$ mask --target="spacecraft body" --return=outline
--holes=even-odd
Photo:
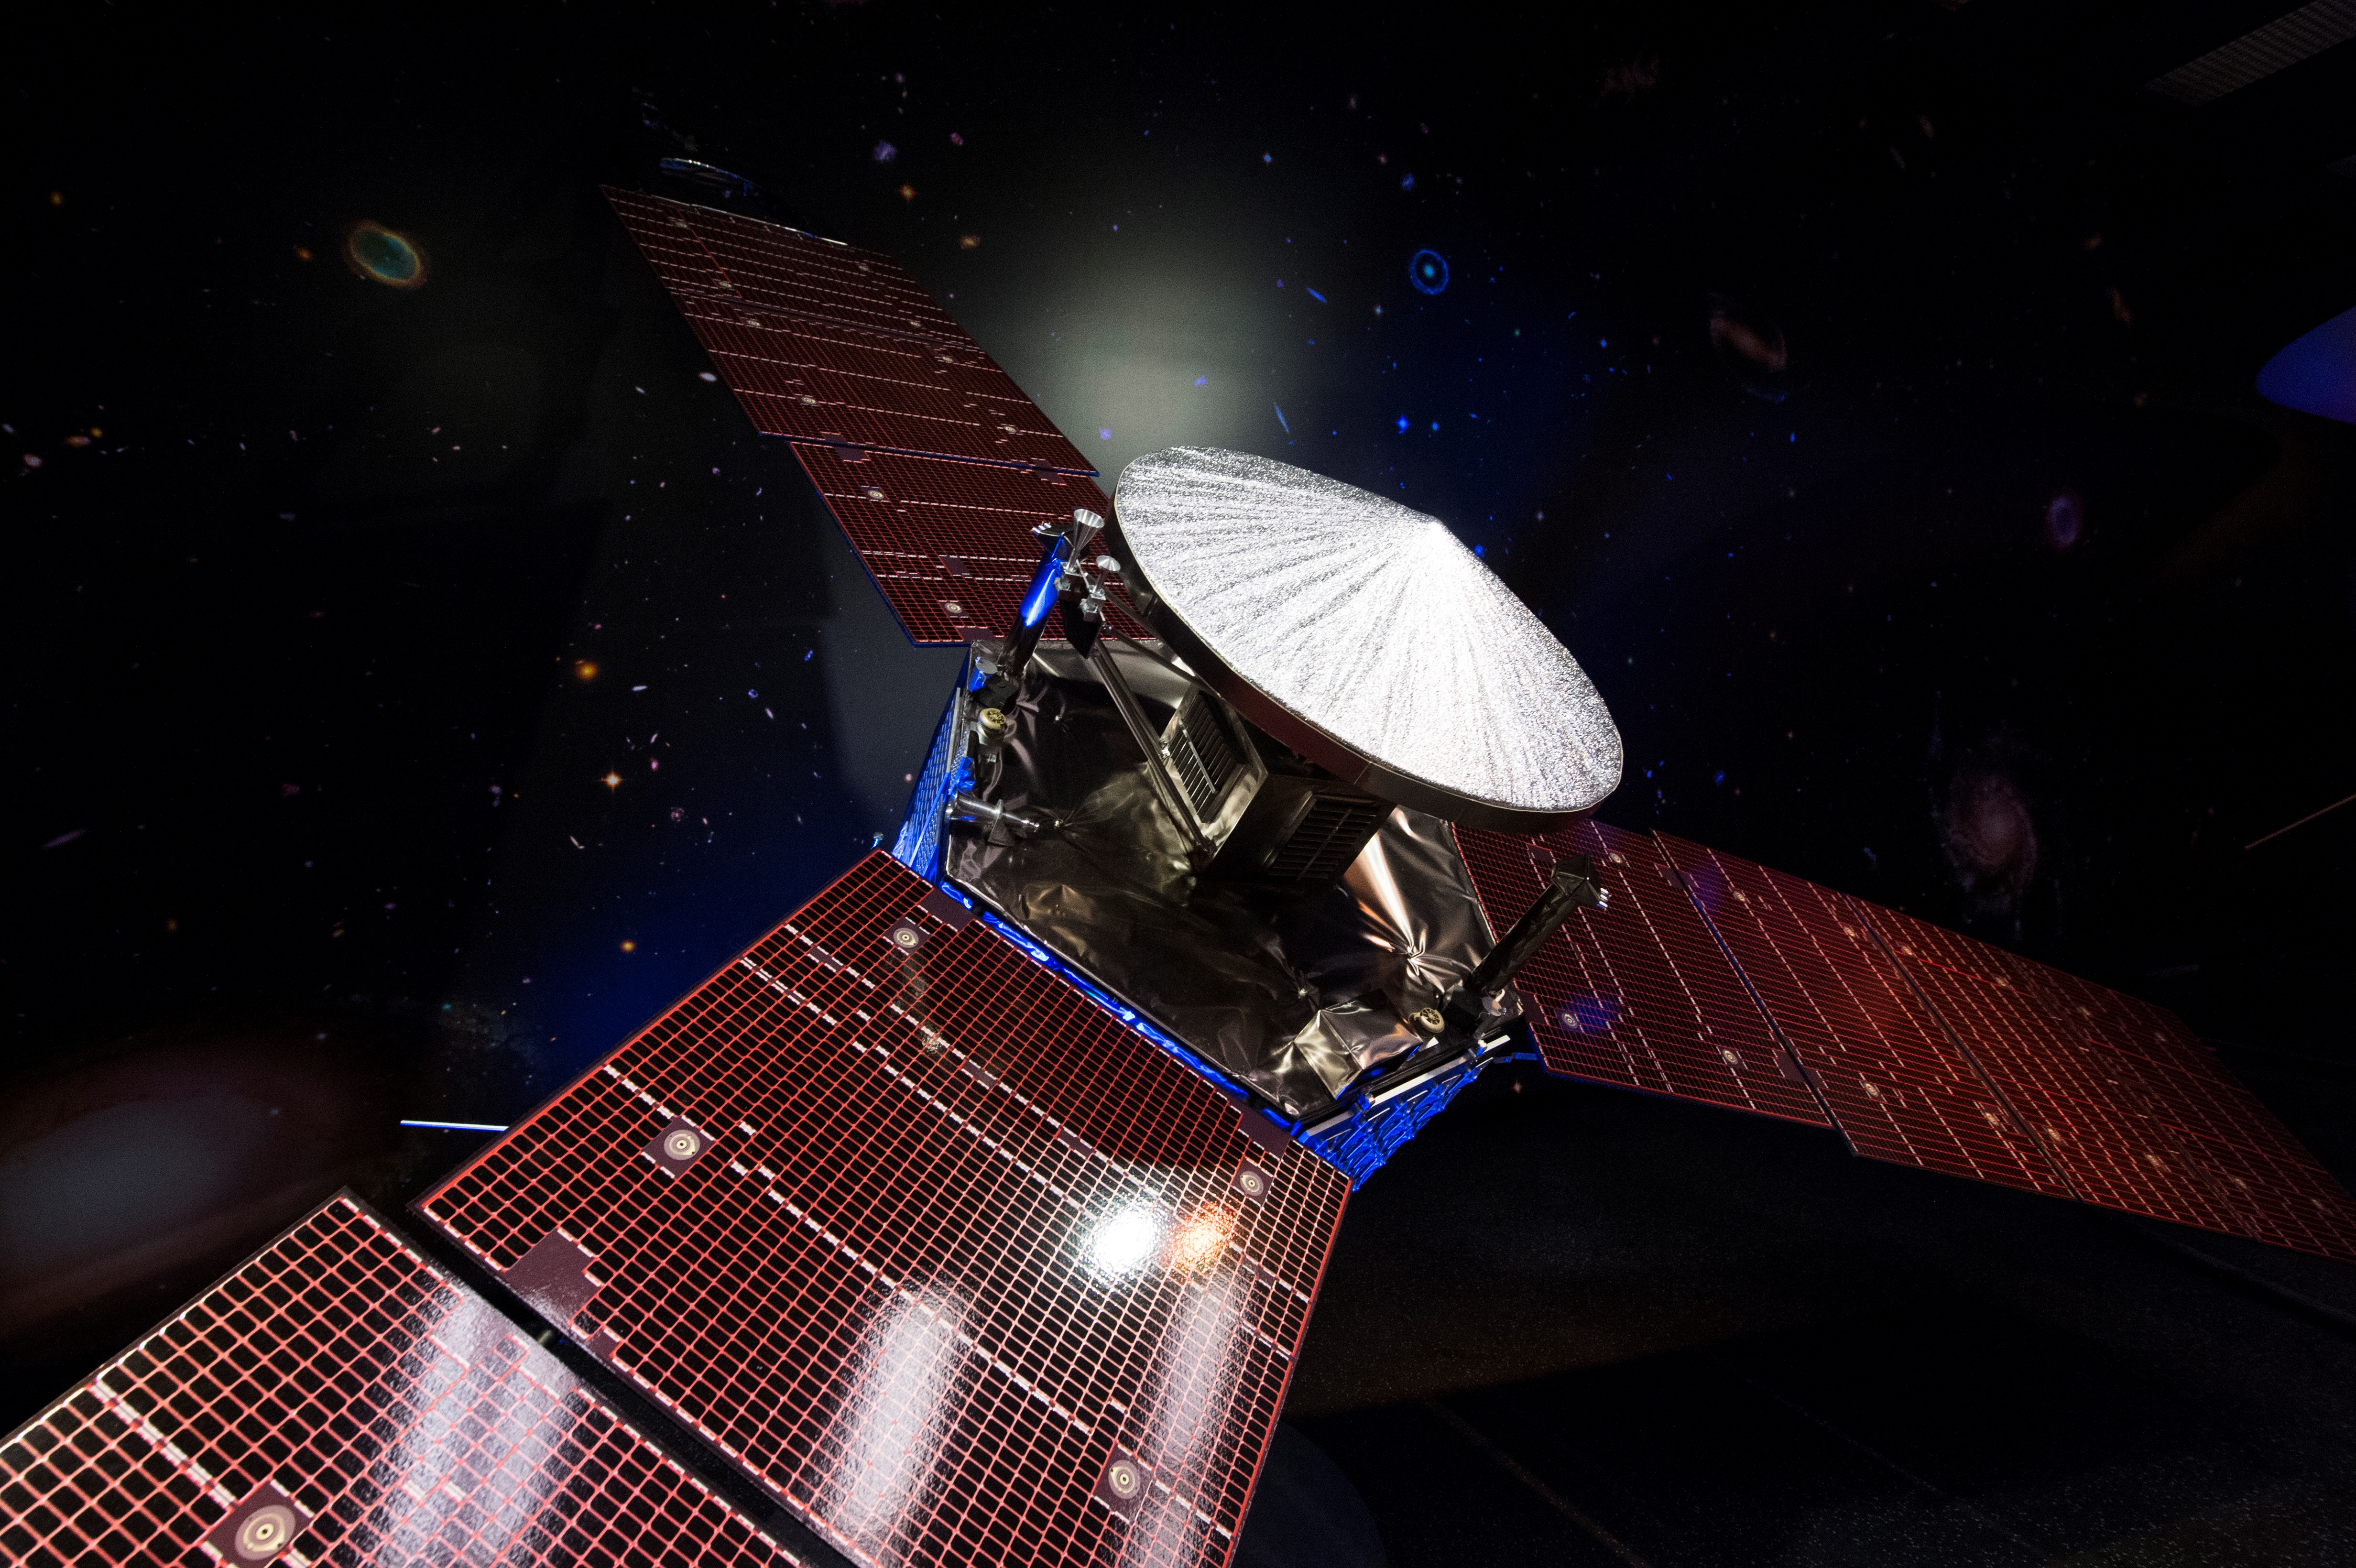
[[[1499,971],[1465,997],[1476,1026],[1450,1031],[1445,1010],[1496,943],[1450,827],[1470,819],[1526,830],[1575,823],[1618,783],[1621,742],[1599,696],[1569,651],[1435,518],[1302,470],[1245,453],[1176,448],[1138,460],[1121,477],[1110,521],[1084,508],[1055,529],[1012,635],[973,640],[967,677],[950,701],[894,853],[913,869],[971,897],[1162,1039],[1270,1108],[1312,1146],[1358,1179],[1501,1049],[1518,1005]],[[1050,604],[1060,608],[1063,639],[1039,637]]]
[[[1868,1156],[2356,1260],[2356,1203],[2171,1014],[1927,923],[1696,844],[1599,822],[1622,760],[1608,712],[1570,654],[1439,522],[1329,479],[1244,453],[1175,448],[1133,463],[1108,499],[1084,459],[948,315],[888,258],[744,216],[615,190],[614,208],[757,429],[787,442],[912,639],[968,650],[893,850],[871,855],[416,1201],[441,1262],[348,1194],[319,1208],[0,1445],[0,1545],[22,1562],[578,1562],[1224,1564],[1235,1548],[1348,1194],[1486,1065],[1533,1055],[1552,1073],[1805,1123]]]

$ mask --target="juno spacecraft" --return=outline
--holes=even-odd
[[[747,216],[616,189],[611,204],[756,429],[787,443],[913,640],[966,649],[896,845],[868,857],[394,1218],[342,1195],[311,1214],[0,1445],[0,1548],[21,1563],[791,1563],[830,1552],[866,1564],[1222,1564],[1231,1557],[1349,1194],[1487,1065],[1533,1054],[1551,1073],[1808,1124],[1860,1155],[2356,1260],[2356,1204],[2170,1013],[1987,945],[1702,846],[1597,820],[1622,773],[1619,733],[1573,655],[1436,519],[1312,473],[1239,453],[1178,447],[1137,459],[1106,496],[1087,463],[937,304],[886,257]]]

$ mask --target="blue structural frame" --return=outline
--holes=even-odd
[[[1489,1052],[1474,1058],[1462,1058],[1419,1083],[1376,1101],[1364,1098],[1346,1105],[1339,1120],[1330,1119],[1296,1136],[1298,1141],[1351,1177],[1354,1189],[1361,1185],[1494,1061],[1506,1057],[1505,1052]]]
[[[946,709],[927,755],[916,778],[907,814],[900,828],[892,851],[894,858],[928,881],[939,882],[942,854],[942,837],[950,787],[950,760],[957,748],[953,728],[957,721],[958,703],[954,697]]]
[[[1355,1189],[1365,1181],[1494,1061],[1522,1059],[1501,1050],[1460,1059],[1416,1083],[1370,1096],[1360,1091],[1344,1099],[1341,1108],[1311,1129],[1269,1115],[1289,1136],[1347,1176]],[[943,838],[948,799],[968,770],[957,728],[963,689],[950,699],[913,789],[909,807],[893,848],[894,858],[931,882],[941,883]],[[1223,1092],[1244,1102],[1246,1089],[1151,1019],[1105,990],[1019,927],[985,910],[980,918],[1021,951]],[[946,886],[943,890],[970,906],[974,901]],[[1258,1115],[1246,1104],[1242,1114]]]

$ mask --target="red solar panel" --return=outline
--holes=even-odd
[[[1757,1066],[1770,1061],[1809,1086],[1858,1154],[2086,1201],[2356,1261],[2356,1202],[2170,1013],[1904,915],[1664,834],[1655,842],[1592,823],[1537,839],[1459,829],[1456,837],[1492,924],[1503,929],[1536,897],[1549,856],[1580,849],[1595,856],[1612,906],[1569,921],[1519,976],[1544,1063],[1558,1073],[1826,1125],[1816,1100],[1788,1084],[1778,1105]]]
[[[2087,1060],[2125,1108],[2147,1117],[2176,1140],[2179,1157],[2225,1203],[2246,1233],[2264,1241],[2356,1262],[2356,1202],[2261,1102],[2221,1066],[2213,1053],[2170,1012],[2017,955],[1997,954],[2021,995],[2090,1053]]]
[[[667,289],[679,298],[699,297],[736,302],[753,311],[825,320],[973,349],[973,340],[898,263],[881,254],[724,211],[608,187],[604,193]]]
[[[1088,473],[1095,471],[1011,379],[905,270],[884,256],[776,225],[654,197],[607,188],[609,200],[759,430],[800,441],[843,440],[897,450]]]
[[[1091,479],[1082,475],[999,468],[881,452],[847,455],[821,446],[798,445],[795,452],[912,639],[920,643],[961,642],[960,628],[977,627],[1003,636],[1016,624],[1021,600],[1039,565],[1043,541],[1030,531],[1035,524],[1066,522],[1076,507],[1109,516],[1110,505]],[[1117,597],[1110,606],[1117,625],[1141,639],[1149,635]],[[1047,624],[1047,635],[1063,635],[1059,616]]]
[[[884,854],[870,858],[421,1201],[419,1208],[577,1338],[844,1548],[877,1563],[1223,1563],[1230,1553],[1347,1194],[1346,1179],[1301,1149],[1255,1146],[1221,1093]]]
[[[612,188],[607,197],[758,431],[788,438],[914,642],[958,643],[968,629],[1006,635],[1041,552],[1032,524],[1067,521],[1075,507],[1110,515],[1089,463],[903,269],[884,257],[747,218]]]
[[[1580,912],[1563,924],[1514,982],[1531,1003],[1531,1026],[1549,1071],[1826,1126],[1827,1120],[1807,1088],[1784,1073],[1765,1020],[1690,901],[1668,880],[1669,869],[1651,839],[1590,821],[1535,838],[1459,827],[1457,840],[1493,929],[1503,932],[1533,902],[1545,882],[1539,860],[1582,851],[1591,856],[1611,899],[1608,910]]]
[[[1663,835],[1659,840],[1708,915],[1788,1046],[1810,1072],[1836,1122],[1856,1153],[2055,1195],[2069,1194],[2030,1136],[2013,1126],[2006,1108],[1950,1041],[1841,894],[1737,858]]]
[[[17,1563],[269,1563],[539,1564],[686,1560],[719,1564],[791,1564],[797,1560],[673,1462],[485,1302],[439,1272],[346,1194],[331,1200],[0,1445],[0,1552]]]
[[[2227,1077],[2166,1014],[1897,912],[1864,904],[1865,912],[1944,1020],[2040,1142],[2078,1195],[2089,1202],[2356,1261],[2356,1205],[2250,1095]]]
[[[724,383],[732,388],[756,430],[800,442],[840,442],[996,464],[1037,464],[1078,474],[1094,470],[1001,369],[977,350],[884,335],[841,324],[755,313],[731,303],[681,295],[679,304]]]
[[[2234,1228],[2199,1180],[2160,1155],[2149,1126],[2115,1103],[2077,1047],[2019,996],[1989,947],[1898,912],[1854,901],[1946,1027],[2037,1139],[2078,1197],[2089,1201],[2213,1229]]]

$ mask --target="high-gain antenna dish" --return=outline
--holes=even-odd
[[[1622,742],[1601,697],[1573,656],[1498,578],[1437,518],[1323,475],[1245,453],[1179,446],[1135,459],[1118,480],[1111,538],[1143,617],[1248,720],[1335,775],[1381,798],[1471,827],[1542,833],[1595,807],[1619,784]]]

